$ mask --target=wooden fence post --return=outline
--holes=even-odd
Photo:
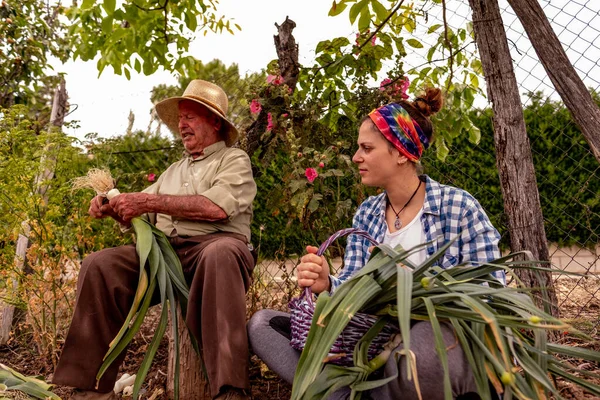
[[[49,130],[61,129],[68,106],[65,80],[62,78],[54,96],[49,128]],[[41,161],[42,169],[36,178],[35,183],[35,193],[42,196],[42,210],[45,210],[48,198],[47,193],[49,186],[47,182],[54,177],[54,165],[56,161],[53,157],[44,155]],[[18,238],[14,263],[16,268],[23,270],[26,266],[26,255],[29,244],[29,239],[30,227],[28,221],[23,221],[21,225],[21,231]],[[0,345],[6,344],[9,338],[13,323],[14,315],[14,306],[6,304],[0,301]],[[15,291],[18,289],[18,282],[13,279],[12,286]]]
[[[549,261],[549,253],[530,144],[526,129],[519,91],[513,67],[507,40],[497,0],[469,0],[473,13],[473,26],[494,115],[493,122],[497,164],[503,197],[505,213],[508,219],[511,249],[514,252],[525,250],[531,251],[536,260]],[[542,291],[534,291],[536,303],[554,316],[558,316],[557,298],[550,273],[538,273],[526,270],[516,270],[519,276],[528,287],[546,289]],[[546,294],[548,303],[543,300]]]

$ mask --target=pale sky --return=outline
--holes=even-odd
[[[328,17],[331,0],[221,0],[218,11],[240,25],[243,30],[232,35],[228,33],[199,35],[190,48],[190,53],[203,62],[208,62],[216,58],[228,65],[237,62],[241,74],[260,71],[272,60],[276,58],[273,37],[277,32],[274,23],[282,23],[287,15],[297,23],[293,33],[299,46],[301,65],[311,65],[314,59],[314,49],[319,41],[345,35],[352,40],[357,29],[350,25],[346,12],[336,17]],[[134,129],[146,129],[149,122],[150,90],[158,84],[175,84],[175,76],[163,71],[149,76],[133,73],[131,80],[112,74],[112,67],[107,67],[99,79],[95,62],[76,61],[64,65],[54,64],[55,72],[65,72],[67,88],[71,104],[78,106],[66,120],[79,120],[80,128],[66,130],[67,134],[81,138],[93,131],[104,137],[123,134],[127,128],[129,111],[133,111],[136,117]],[[553,27],[569,57],[587,86],[600,90],[600,0],[582,0],[575,2],[567,0],[540,0],[546,14],[553,21]],[[500,4],[518,81],[522,92],[540,90],[550,94],[554,90],[519,22],[505,0],[501,0]],[[462,25],[471,19],[471,13],[467,0],[457,0],[449,3],[448,19],[451,26]],[[425,57],[414,52],[405,59],[407,66],[421,65]],[[430,9],[428,25],[417,28],[424,29],[435,23],[441,23],[439,12]],[[425,37],[419,36],[426,43]]]

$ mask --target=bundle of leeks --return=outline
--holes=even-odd
[[[435,265],[451,243],[448,243],[420,265],[413,265],[406,257],[427,244],[408,250],[381,245],[374,250],[368,263],[353,277],[338,287],[331,297],[326,291],[319,295],[307,341],[296,371],[291,400],[326,398],[339,388],[350,387],[352,400],[360,398],[362,392],[384,385],[396,376],[374,381],[368,379],[371,373],[385,365],[389,357],[404,357],[407,364],[408,379],[413,379],[419,394],[418,372],[413,354],[410,350],[410,332],[411,320],[430,320],[435,337],[436,351],[444,369],[445,399],[452,399],[446,349],[439,323],[450,323],[473,371],[479,395],[485,399],[493,398],[490,387],[505,398],[544,399],[551,395],[558,399],[562,398],[554,383],[556,376],[569,381],[596,395],[600,395],[600,386],[585,378],[599,378],[597,374],[579,370],[559,358],[565,356],[600,362],[600,353],[591,350],[550,343],[546,340],[548,331],[558,330],[591,340],[588,336],[537,307],[530,296],[531,288],[524,287],[513,270],[551,271],[534,261],[514,261],[522,253],[515,253],[481,266],[463,265],[444,270]],[[332,345],[351,317],[359,312],[380,316],[379,320],[355,346],[353,367],[344,367],[323,363]],[[378,356],[371,360],[366,357],[369,344],[386,322],[397,322],[401,334]],[[518,287],[505,287],[492,274],[501,270],[517,282]],[[403,349],[395,355],[391,350],[403,342]]]

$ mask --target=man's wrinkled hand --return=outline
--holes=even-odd
[[[148,195],[144,193],[125,193],[116,196],[111,199],[109,203],[110,206],[121,220],[127,223],[132,219],[150,211],[147,208]]]
[[[116,215],[105,196],[97,195],[91,200],[90,205],[88,212],[90,216],[94,217],[99,219],[109,217],[115,217]]]

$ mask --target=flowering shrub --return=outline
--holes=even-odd
[[[385,92],[389,95],[390,99],[391,100],[400,98],[404,100],[409,98],[407,91],[410,85],[408,78],[404,77],[393,81],[389,78],[386,78],[381,82],[379,87],[380,91]]]

